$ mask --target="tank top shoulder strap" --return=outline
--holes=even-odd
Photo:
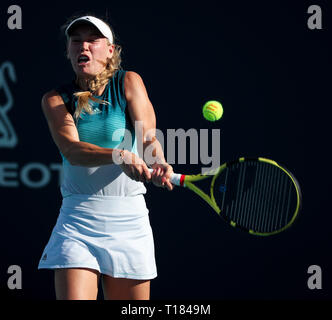
[[[113,102],[117,103],[124,112],[126,108],[126,103],[124,87],[124,82],[126,71],[121,69],[116,71],[116,72],[110,80],[109,84],[111,93],[111,97],[113,100]]]

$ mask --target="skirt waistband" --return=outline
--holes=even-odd
[[[144,196],[140,195],[128,197],[114,196],[101,196],[78,194],[72,194],[62,199],[62,209],[76,210],[81,211],[97,213],[103,215],[109,215],[113,213],[116,214],[124,214],[145,215],[149,212],[147,208]]]

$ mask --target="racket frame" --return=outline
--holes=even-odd
[[[177,185],[179,185],[187,188],[194,192],[208,203],[215,211],[215,212],[233,227],[239,228],[236,222],[224,218],[221,210],[216,202],[214,195],[214,188],[216,180],[222,172],[228,167],[238,162],[251,161],[259,161],[263,162],[268,163],[277,167],[287,174],[291,180],[296,191],[297,204],[293,215],[288,223],[280,229],[269,232],[258,232],[250,229],[248,230],[241,227],[240,228],[245,230],[253,235],[262,236],[269,236],[277,234],[289,228],[293,224],[296,219],[301,208],[302,199],[301,192],[299,185],[297,181],[293,175],[286,169],[280,165],[276,161],[266,158],[262,157],[254,158],[248,158],[242,157],[237,160],[229,162],[222,164],[219,168],[211,170],[210,172],[204,174],[190,175],[181,175],[180,179],[181,183]],[[206,179],[211,178],[212,174],[213,175],[210,187],[210,196],[193,183],[199,181]]]

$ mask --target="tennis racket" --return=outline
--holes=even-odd
[[[213,170],[205,174],[190,175],[178,174],[174,173],[170,180],[174,185],[187,188],[195,193],[207,202],[215,211],[222,218],[233,227],[236,227],[253,235],[266,236],[277,234],[289,228],[294,222],[300,211],[302,199],[300,187],[296,179],[288,170],[272,160],[260,157],[258,158],[243,158],[222,164],[219,168]],[[193,183],[209,178],[212,179],[210,186],[210,194],[206,193]]]

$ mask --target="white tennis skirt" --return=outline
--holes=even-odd
[[[75,194],[64,198],[62,204],[59,216],[48,243],[45,247],[37,269],[78,268],[89,268],[97,270],[103,274],[118,278],[139,279],[154,279],[157,275],[154,247],[154,241],[148,213],[143,195],[128,197],[79,195]]]

